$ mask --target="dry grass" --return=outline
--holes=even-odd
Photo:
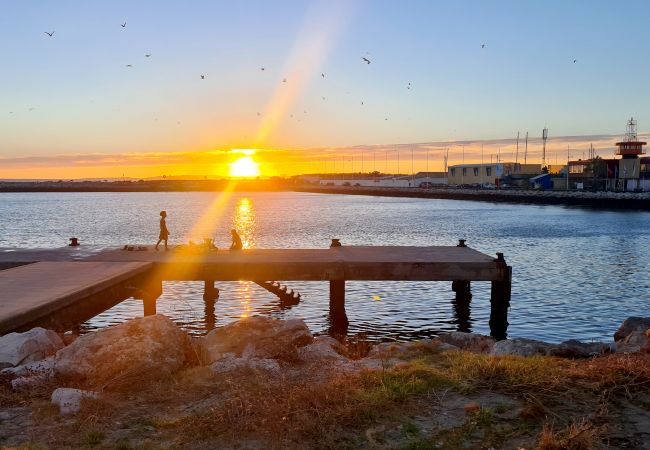
[[[17,394],[0,382],[0,403],[3,407],[30,405],[34,414],[34,440],[53,448],[154,448],[158,446],[174,448],[216,448],[246,442],[266,448],[356,448],[369,445],[368,430],[388,430],[396,424],[408,423],[413,415],[435,415],[449,407],[441,393],[453,391],[456,398],[472,401],[497,393],[513,400],[518,410],[481,408],[469,414],[461,426],[438,430],[429,435],[402,433],[404,448],[436,448],[442,442],[445,448],[493,446],[498,447],[523,440],[542,449],[589,449],[602,447],[607,424],[615,421],[609,414],[622,407],[619,400],[633,398],[635,394],[650,391],[650,355],[613,355],[586,361],[571,361],[554,358],[494,357],[463,352],[441,352],[433,345],[415,345],[406,352],[410,360],[395,367],[352,374],[337,373],[328,381],[322,382],[324,367],[299,379],[287,379],[249,370],[217,376],[207,367],[189,368],[173,376],[150,378],[144,375],[119,377],[104,385],[101,400],[86,400],[80,415],[63,421],[49,404],[49,396],[60,379]],[[383,432],[373,432],[379,440]]]
[[[573,423],[556,432],[550,424],[545,424],[539,435],[537,446],[538,450],[593,450],[603,448],[602,440],[604,433],[603,427],[597,427],[587,421],[582,421],[579,423]]]

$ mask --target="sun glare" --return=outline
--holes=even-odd
[[[245,156],[239,158],[230,164],[230,168],[229,172],[231,177],[256,177],[260,175],[259,164],[253,160],[251,156]]]

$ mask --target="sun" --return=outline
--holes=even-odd
[[[229,166],[229,173],[231,177],[256,177],[260,175],[259,164],[253,160],[251,156],[245,156],[239,158],[233,162]]]

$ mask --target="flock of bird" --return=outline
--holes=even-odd
[[[368,57],[362,56],[361,61],[367,65],[370,65],[372,61]],[[55,34],[55,30],[51,31],[47,31],[43,32],[50,38],[53,38]],[[125,21],[119,24],[122,29],[127,28],[127,22]],[[413,85],[409,81],[406,87],[407,90],[411,90]],[[200,79],[205,80],[208,74],[200,74]],[[143,54],[146,58],[150,58],[153,55],[150,53]],[[480,45],[481,49],[485,49],[487,45],[485,42]],[[125,67],[132,68],[134,64],[126,64]],[[287,83],[288,81],[286,77],[282,79],[282,83]],[[327,77],[322,71],[321,76],[323,79]],[[326,100],[326,96],[320,96],[324,102]],[[259,69],[264,72],[266,68],[263,66]],[[364,106],[364,102],[363,99],[360,103],[361,106]],[[577,59],[573,59],[573,64],[577,63]],[[261,116],[261,112],[257,112],[257,116]],[[31,111],[35,108],[31,107],[30,106],[29,111]],[[295,116],[291,113],[290,117],[292,118]],[[10,110],[10,114],[13,114],[14,112]],[[303,114],[307,114],[306,109]],[[388,118],[383,119],[388,121]],[[178,121],[177,124],[181,124]]]

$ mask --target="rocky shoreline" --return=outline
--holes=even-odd
[[[343,186],[301,186],[294,188],[294,191],[329,194],[359,195],[419,198],[462,200],[514,203],[575,206],[590,207],[602,209],[650,210],[650,193],[567,191],[547,191],[510,189],[462,189],[440,188],[423,189],[415,188],[382,188]]]
[[[262,386],[276,385],[297,387],[308,385],[311,390],[330,389],[342,380],[352,380],[348,388],[362,396],[367,394],[364,385],[369,380],[380,380],[379,393],[384,390],[388,379],[409,373],[401,389],[412,389],[409,383],[432,384],[426,393],[453,392],[454,402],[462,402],[459,421],[466,427],[479,413],[495,415],[494,398],[519,405],[520,415],[510,420],[525,420],[526,397],[484,392],[477,396],[467,395],[459,386],[469,383],[460,371],[454,378],[455,364],[473,362],[470,366],[485,365],[485,370],[494,371],[504,363],[525,367],[532,364],[539,369],[545,365],[572,370],[595,361],[617,361],[617,365],[634,357],[639,371],[649,376],[641,382],[645,394],[639,418],[644,424],[650,423],[650,372],[650,318],[629,317],[620,327],[611,343],[568,341],[558,344],[520,338],[497,341],[488,336],[457,332],[442,333],[438,338],[402,343],[385,343],[362,349],[351,347],[329,336],[313,336],[301,319],[281,320],[257,317],[242,320],[212,331],[203,338],[192,338],[165,316],[156,315],[137,319],[77,337],[39,328],[23,333],[13,333],[0,337],[0,359],[2,395],[0,405],[0,445],[13,446],[36,444],[52,448],[66,448],[58,440],[41,434],[36,418],[46,410],[50,428],[66,428],[72,423],[86,422],[85,411],[96,409],[105,402],[126,406],[140,403],[138,391],[147,391],[149,385],[173,390],[188,383],[169,403],[178,402],[200,416],[224,400],[224,393],[208,395],[200,400],[193,399],[196,383],[222,387],[227,383],[229,395],[250,383],[264,382]],[[395,448],[412,441],[414,436],[389,437],[386,429],[360,435],[359,448]],[[165,441],[156,426],[156,433],[144,433],[148,438],[129,438],[138,445],[153,440],[158,447],[174,448],[177,443]],[[449,424],[435,428],[429,422],[440,419],[433,413],[426,419],[433,429],[427,434],[443,443]],[[118,445],[124,432],[103,432],[102,442],[112,448]],[[639,430],[633,427],[625,430],[631,442],[650,437],[650,428]],[[273,447],[277,441],[258,430],[248,437],[264,441],[262,447]],[[523,442],[540,442],[546,417]],[[331,442],[316,437],[307,447],[329,447]],[[220,435],[206,445],[234,443]],[[403,402],[421,402],[421,395],[404,395]],[[242,404],[229,413],[240,414],[247,408]],[[370,422],[381,428],[388,426],[383,419]],[[269,396],[283,396],[282,392],[268,391]],[[186,381],[199,373],[201,380]],[[162,406],[167,392],[160,392]],[[265,402],[258,396],[250,402]],[[381,433],[386,445],[376,439]],[[359,430],[345,430],[348,436]],[[388,409],[396,408],[392,399]],[[431,381],[434,372],[439,379]],[[417,437],[424,438],[424,430]]]

